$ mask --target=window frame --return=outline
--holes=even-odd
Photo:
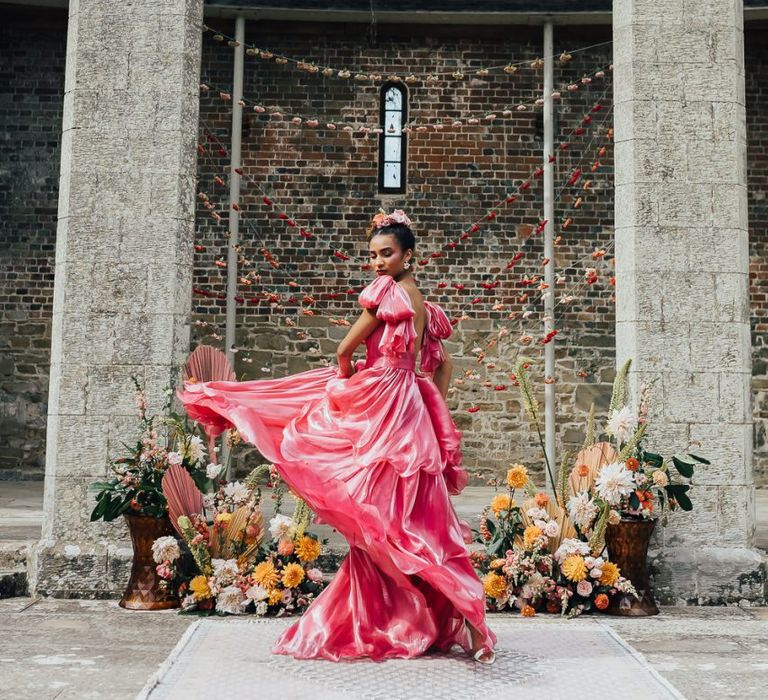
[[[379,194],[402,194],[406,192],[407,186],[407,171],[408,167],[407,146],[407,133],[402,131],[408,119],[408,90],[404,84],[394,81],[390,81],[382,85],[379,95],[379,120],[382,130],[379,141],[378,184]],[[386,111],[386,95],[393,87],[401,92],[401,131],[398,137],[389,136],[388,138],[400,138],[400,187],[388,187],[384,185],[385,157],[385,143],[387,138],[385,117]]]

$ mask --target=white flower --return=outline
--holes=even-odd
[[[634,472],[634,480],[637,486],[644,486],[647,482],[647,478],[645,474],[641,472]]]
[[[546,510],[541,508],[531,508],[526,511],[526,515],[532,520],[548,520],[549,518],[548,514]]]
[[[543,529],[544,534],[548,537],[551,538],[557,537],[560,533],[561,529],[559,524],[556,520],[551,520],[546,523]]]
[[[183,456],[187,457],[195,464],[203,461],[205,457],[205,449],[203,439],[196,435],[191,437],[190,442],[188,446],[183,446]]]
[[[219,476],[223,468],[223,465],[214,463],[209,463],[206,468],[206,476],[210,479],[214,479]]]
[[[269,595],[269,591],[259,584],[252,586],[246,591],[246,597],[251,600],[258,602],[264,601]]]
[[[283,537],[292,538],[295,532],[296,526],[291,518],[281,514],[278,514],[270,520],[269,530],[274,540],[278,540]]]
[[[607,428],[607,432],[611,435],[616,438],[619,443],[625,443],[635,432],[638,423],[637,416],[633,413],[629,407],[625,406],[622,409],[614,410],[608,422]]]
[[[212,494],[205,494],[203,497],[203,502],[205,510],[210,510],[214,508],[215,504],[215,496]]]
[[[220,585],[226,585],[232,582],[239,572],[239,568],[236,559],[230,559],[226,560],[222,559],[212,559],[213,571],[214,576]]]
[[[239,505],[247,501],[251,494],[250,489],[243,483],[239,481],[235,481],[227,484],[224,488],[225,497],[230,498],[235,505]]]
[[[255,614],[258,616],[263,616],[267,613],[268,605],[267,601],[263,601],[256,604],[255,609]]]
[[[236,586],[228,586],[220,591],[216,600],[216,611],[235,615],[242,614],[244,605],[247,602],[240,588]]]
[[[621,517],[618,511],[614,510],[610,510],[608,516],[608,522],[613,525],[618,525],[621,521]]]
[[[561,564],[568,555],[577,554],[584,556],[588,555],[591,551],[588,543],[577,539],[567,538],[569,539],[564,539],[554,555],[555,559]]]
[[[543,531],[548,523],[543,520],[539,519],[535,520],[534,521],[534,525]]]
[[[172,536],[163,536],[154,541],[152,545],[152,552],[153,558],[156,563],[160,564],[166,561],[172,562],[179,558],[181,552],[177,540]]]
[[[652,479],[654,484],[659,487],[664,487],[669,484],[669,480],[667,475],[664,470],[659,469],[652,473]]]
[[[181,605],[182,610],[190,610],[196,608],[196,600],[194,594],[186,595],[182,600]]]
[[[589,527],[594,520],[598,513],[598,508],[585,490],[569,498],[567,503],[567,507],[569,515],[573,523],[577,525],[582,529]]]
[[[170,465],[180,465],[183,460],[182,456],[177,452],[167,452],[167,460]]]
[[[627,469],[623,463],[616,462],[602,467],[595,481],[595,487],[599,495],[610,505],[617,505],[620,501],[622,497],[627,495],[633,491],[635,486],[632,473]]]

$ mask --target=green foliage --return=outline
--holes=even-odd
[[[581,449],[586,449],[592,446],[596,443],[595,408],[594,402],[591,402],[590,409],[588,416],[585,439]]]

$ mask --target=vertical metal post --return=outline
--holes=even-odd
[[[553,25],[550,20],[544,23],[543,45],[544,61],[543,149],[544,187],[544,217],[547,221],[544,231],[544,255],[550,262],[544,269],[544,280],[548,287],[544,295],[544,330],[546,334],[554,328],[554,297],[555,293],[554,256],[554,181],[553,172],[554,164],[550,162],[550,155],[553,155],[553,63]],[[555,467],[555,384],[548,382],[545,386],[545,447],[547,456],[554,473]],[[545,376],[551,378],[555,377],[555,343],[553,339],[544,346],[545,360]],[[553,491],[557,485],[552,484]]]
[[[239,201],[240,194],[241,176],[234,170],[241,167],[242,106],[239,104],[243,96],[245,18],[241,15],[236,18],[235,27],[235,39],[238,43],[234,50],[230,166],[229,179],[230,183],[229,204],[229,238],[228,242],[225,347],[226,355],[233,367],[235,366],[233,347],[236,341],[236,302],[238,275],[238,253],[236,249],[239,241],[239,212],[233,208],[232,204]],[[229,451],[223,439],[221,462],[226,465]]]

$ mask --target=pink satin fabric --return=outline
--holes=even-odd
[[[448,495],[459,493],[467,483],[467,472],[461,467],[460,432],[456,429],[445,402],[431,378],[415,372],[413,308],[408,295],[389,275],[377,278],[360,293],[360,305],[374,309],[383,322],[366,340],[366,358],[351,378],[340,378],[336,367],[316,369],[277,379],[236,382],[198,382],[176,392],[190,417],[202,423],[207,433],[215,436],[233,426],[275,466],[287,484],[309,504],[319,521],[335,528],[349,541],[350,551],[330,584],[299,619],[284,631],[273,647],[273,653],[333,660],[366,656],[375,659],[418,656],[430,649],[448,650],[456,643],[469,652],[470,644],[465,618],[481,631],[486,646],[493,649],[497,637],[486,625],[484,589],[470,562],[463,535],[469,527],[458,518]],[[419,370],[432,373],[443,357],[441,340],[450,336],[452,327],[441,307],[428,303]]]

